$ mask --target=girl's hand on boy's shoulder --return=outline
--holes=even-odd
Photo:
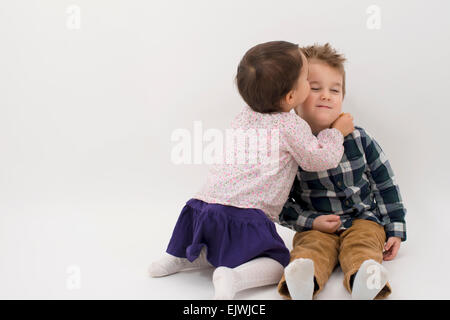
[[[384,261],[388,261],[393,260],[396,256],[399,250],[401,243],[401,238],[397,237],[389,237],[384,247],[383,258]]]

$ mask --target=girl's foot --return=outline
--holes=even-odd
[[[149,268],[149,275],[152,277],[161,277],[173,274],[186,269],[195,269],[211,267],[213,266],[207,261],[207,252],[206,247],[203,247],[198,257],[192,262],[185,258],[176,257],[166,253],[160,260],[153,262]]]
[[[186,258],[180,258],[167,254],[160,259],[160,260],[153,262],[149,268],[149,275],[152,277],[161,277],[170,275],[178,272],[182,270],[186,267],[189,262]]]

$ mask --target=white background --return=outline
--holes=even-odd
[[[147,1],[73,0],[24,1],[2,0],[0,7],[0,299],[209,299],[213,297],[212,270],[192,271],[158,279],[148,278],[147,266],[165,251],[172,229],[183,206],[199,188],[207,174],[207,165],[176,165],[171,162],[172,132],[180,127],[193,131],[193,121],[202,121],[203,128],[225,129],[244,104],[233,82],[239,60],[248,49],[258,43],[274,40],[284,40],[305,45],[329,42],[347,57],[347,93],[343,110],[354,114],[355,122],[376,137],[392,164],[407,211],[408,240],[403,243],[397,258],[384,264],[390,273],[393,292],[390,299],[449,299],[450,238],[448,146],[450,45],[449,1],[339,1],[235,0]],[[342,285],[343,274],[337,269],[318,299],[350,299]],[[238,299],[281,299],[274,285],[240,292]],[[371,4],[381,8],[381,29],[369,29],[366,24],[371,15],[365,11]],[[67,9],[71,4],[81,8],[80,29],[71,29]],[[288,229],[278,228],[289,249],[293,233]],[[79,287],[71,288],[74,279],[79,281]]]

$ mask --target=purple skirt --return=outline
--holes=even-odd
[[[207,249],[207,261],[215,267],[224,266],[233,268],[258,257],[268,257],[276,260],[286,268],[290,259],[290,253],[276,230],[275,224],[267,218],[263,211],[256,209],[246,209],[218,204],[211,204],[195,199],[190,199],[183,208],[176,224],[166,252],[177,257],[186,258],[192,262],[198,257],[204,245]]]

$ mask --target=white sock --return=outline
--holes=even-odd
[[[206,249],[207,248],[203,247],[197,259],[192,262],[185,258],[176,257],[166,253],[160,260],[153,262],[149,268],[149,275],[152,277],[161,277],[173,274],[183,270],[190,269],[202,268],[207,267],[212,267],[209,263],[206,258]]]
[[[266,257],[261,257],[249,261],[235,268],[220,267],[215,270],[213,276],[213,280],[215,291],[214,299],[219,300],[229,300],[233,299],[236,293],[243,290],[251,288],[264,286],[278,283],[282,277],[283,271],[283,266],[276,260]]]
[[[314,291],[314,262],[310,259],[306,259],[300,258],[296,259],[289,263],[285,270],[285,276],[286,282],[290,295],[293,300],[312,300]]]
[[[375,298],[379,292],[383,289],[387,282],[388,278],[388,272],[382,265],[375,261],[370,259],[363,262],[355,276],[353,284],[352,293],[352,299],[359,300],[371,300]]]

